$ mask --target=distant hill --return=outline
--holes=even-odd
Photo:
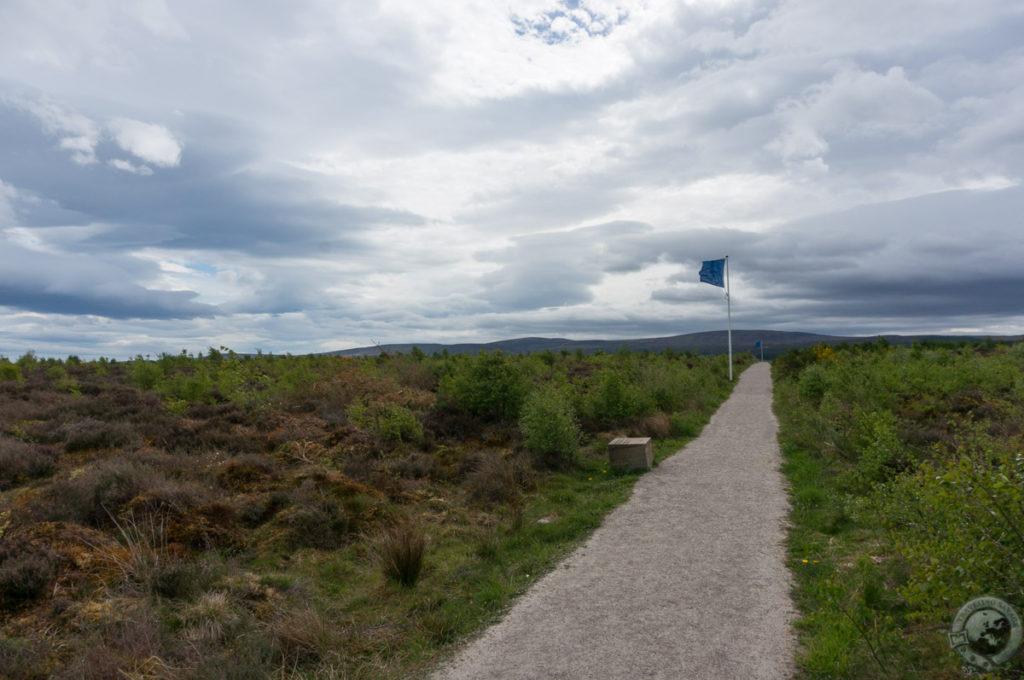
[[[473,354],[498,350],[512,354],[526,354],[547,350],[591,353],[599,351],[610,353],[624,348],[630,350],[660,352],[667,348],[677,351],[693,351],[700,354],[716,354],[728,352],[727,331],[709,331],[665,337],[619,340],[572,340],[561,338],[528,337],[487,343],[463,343],[455,344],[415,343],[379,345],[328,352],[324,355],[361,357],[378,355],[382,352],[408,354],[415,346],[427,354],[447,352],[451,354]],[[754,348],[757,342],[763,343],[765,359],[773,358],[792,348],[806,347],[822,342],[829,344],[871,342],[882,336],[896,345],[908,345],[915,340],[949,341],[956,342],[961,340],[976,341],[990,337],[994,340],[1013,342],[1021,340],[1024,336],[1001,336],[931,335],[837,336],[813,333],[765,330],[734,330],[732,336],[734,353],[745,352],[760,352]]]

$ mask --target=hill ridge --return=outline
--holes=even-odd
[[[391,343],[324,352],[319,355],[362,357],[378,355],[382,353],[409,353],[415,347],[426,353],[474,354],[483,351],[499,350],[511,354],[551,351],[615,352],[623,348],[634,351],[662,351],[669,348],[675,351],[691,351],[701,354],[715,354],[727,352],[727,330],[713,330],[671,336],[610,340],[596,339],[572,340],[567,338],[531,336],[481,343]],[[792,348],[807,347],[823,342],[828,344],[872,342],[881,337],[896,345],[907,345],[915,341],[978,341],[990,338],[996,341],[1016,342],[1024,338],[1020,335],[1000,336],[982,334],[964,335],[936,334],[843,336],[801,331],[791,331],[738,329],[732,331],[734,352],[755,352],[756,342],[762,342],[765,358],[772,358]]]

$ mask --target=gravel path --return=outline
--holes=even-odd
[[[780,679],[790,677],[795,644],[790,625],[793,614],[783,540],[788,506],[776,439],[777,423],[771,410],[772,386],[767,362],[746,369],[728,401],[722,405],[700,437],[638,480],[630,500],[610,514],[588,541],[557,568],[537,582],[504,617],[432,676],[436,680],[503,680],[672,678]]]

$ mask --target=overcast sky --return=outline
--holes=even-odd
[[[490,341],[530,335],[616,339],[724,329],[726,321],[722,290],[697,281],[701,260],[730,256],[733,327],[857,334],[932,332],[1024,333],[1024,5],[1018,0],[777,0],[478,0],[295,0],[285,3],[218,0],[4,0],[0,5],[0,353],[126,357],[226,345],[238,351],[309,352],[393,342]]]

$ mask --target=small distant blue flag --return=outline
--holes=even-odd
[[[755,348],[760,348],[762,343],[760,342],[762,341],[757,341],[755,344]]]
[[[720,287],[725,287],[724,276],[725,258],[715,260],[703,261],[701,270],[699,271],[700,281]]]

